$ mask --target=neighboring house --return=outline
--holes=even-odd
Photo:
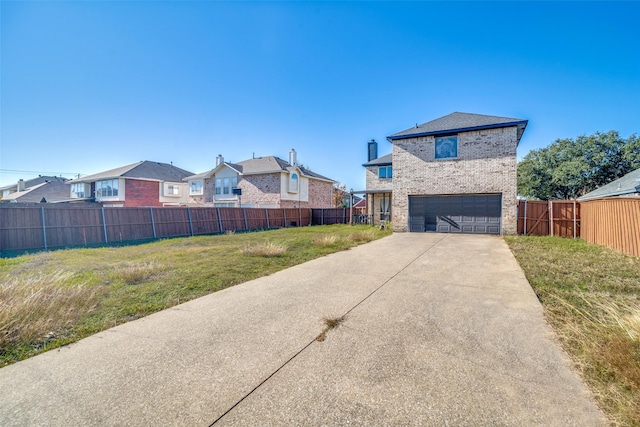
[[[620,197],[640,197],[640,168],[639,168],[610,183],[603,186],[578,198],[577,201],[584,201],[597,198]]]
[[[150,161],[142,161],[133,164],[68,181],[70,185],[70,196],[75,199],[94,198],[96,202],[100,202],[106,207],[155,207],[185,205],[188,200],[188,191],[187,184],[182,180],[186,177],[194,174],[169,164]]]
[[[57,202],[69,200],[69,186],[67,183],[68,179],[62,177],[46,176],[41,176],[37,178],[25,181],[21,179],[15,185],[7,186],[0,188],[2,196],[1,201],[3,202],[24,203]]]
[[[364,165],[367,169],[367,198],[376,199],[373,212],[386,214],[386,198],[391,195],[390,217],[394,231],[409,231],[420,232],[429,231],[498,234],[515,234],[517,230],[516,213],[516,148],[529,121],[520,119],[455,112],[451,114],[386,137],[392,145],[392,155],[378,158],[374,141],[369,143],[369,161]]]
[[[332,207],[333,181],[298,164],[295,149],[289,153],[289,162],[274,156],[259,157],[235,163],[225,162],[221,155],[217,156],[215,169],[185,178],[189,187],[189,203],[222,207],[239,207],[272,208],[321,208]]]

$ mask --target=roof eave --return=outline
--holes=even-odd
[[[391,135],[386,138],[389,142],[393,143],[393,141],[418,137],[427,136],[443,135],[450,134],[473,131],[517,126],[522,126],[522,129],[527,128],[528,120],[519,121],[496,124],[478,126],[462,128],[450,129],[426,132],[419,132],[410,134],[396,135]]]

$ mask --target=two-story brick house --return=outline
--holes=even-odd
[[[516,171],[517,167],[516,150],[527,124],[528,120],[457,112],[386,137],[392,145],[391,162],[383,161],[377,166],[374,158],[364,165],[367,169],[367,186],[371,182],[375,185],[388,185],[380,175],[373,180],[376,168],[393,166],[391,185],[391,220],[394,231],[422,231],[504,234],[515,234],[517,230],[516,213]]]
[[[70,198],[75,199],[91,199],[101,203],[106,207],[156,207],[185,205],[188,200],[187,184],[182,179],[194,174],[171,164],[149,161],[142,161],[136,163],[79,178],[69,181],[70,187]]]
[[[324,208],[332,206],[332,195],[334,181],[316,173],[298,164],[295,150],[291,150],[288,162],[275,156],[258,157],[235,163],[225,162],[221,155],[217,156],[215,169],[185,178],[189,188],[189,204],[212,205],[218,207],[238,207],[271,208]]]

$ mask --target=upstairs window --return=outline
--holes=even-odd
[[[198,195],[203,193],[202,186],[203,188],[203,182],[201,181],[194,181],[190,182],[190,194],[193,195]]]
[[[299,178],[297,173],[293,172],[290,174],[289,181],[289,192],[292,193],[297,193],[299,190]]]
[[[388,179],[392,178],[392,166],[383,166],[378,168],[378,175],[380,179]]]
[[[118,179],[114,179],[110,180],[96,181],[96,197],[113,197],[118,196],[118,188],[119,184]]]
[[[435,137],[435,159],[458,158],[458,143],[457,136],[448,136],[444,137]]]
[[[215,195],[232,195],[232,188],[237,187],[238,179],[236,175],[235,177],[231,177],[217,178],[216,181],[216,186]]]
[[[84,198],[85,196],[85,184],[83,183],[78,183],[74,184],[71,184],[71,197],[74,198]]]
[[[175,196],[179,195],[179,186],[171,184],[170,183],[167,187],[167,195]]]

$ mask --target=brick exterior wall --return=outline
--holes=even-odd
[[[281,178],[281,173],[271,173],[273,174],[250,175],[242,176],[238,183],[238,187],[242,189],[242,200],[243,204],[248,204],[260,206],[265,205],[271,205],[280,206]]]
[[[125,196],[124,207],[137,207],[162,206],[159,200],[160,196],[159,190],[160,186],[160,183],[153,181],[136,180],[132,179],[125,179]]]
[[[301,207],[316,208],[332,208],[333,206],[332,196],[333,190],[333,183],[329,182],[312,179],[309,179],[309,201],[307,206],[303,206]]]
[[[380,179],[378,172],[379,166],[369,166],[364,169],[366,169],[365,181],[367,190],[387,190],[391,193],[393,185],[393,179]],[[367,199],[367,212],[373,216],[373,224],[379,224],[380,218],[380,204],[383,197],[389,197],[389,194],[368,194]]]
[[[408,231],[408,200],[410,195],[492,194],[502,194],[502,234],[517,234],[516,213],[516,168],[517,127],[491,129],[458,133],[458,159],[435,160],[435,137],[429,136],[393,141],[393,174],[392,223],[393,231]]]

